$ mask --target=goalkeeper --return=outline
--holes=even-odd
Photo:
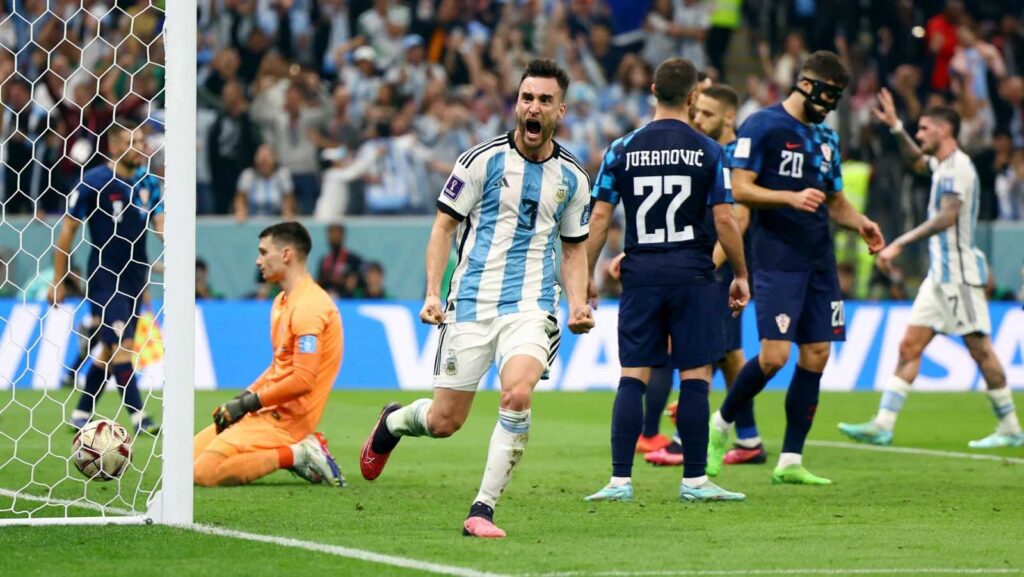
[[[306,269],[306,263],[311,247],[311,236],[300,223],[284,222],[265,228],[259,235],[259,253],[256,263],[264,279],[281,287],[271,310],[271,335],[273,358],[269,367],[242,393],[214,409],[212,424],[197,434],[194,444],[194,483],[204,486],[221,486],[245,484],[281,469],[288,469],[310,482],[344,486],[344,479],[321,433],[315,432],[342,362],[343,334],[339,312],[327,293],[315,283]]]

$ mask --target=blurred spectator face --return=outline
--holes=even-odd
[[[521,136],[521,140],[528,150],[537,151],[551,139],[559,121],[565,115],[565,106],[559,85],[555,78],[527,77],[521,82],[516,106],[517,130]]]
[[[1013,105],[1019,107],[1024,99],[1024,80],[1019,76],[1012,76],[1005,81],[1001,91],[1003,98]]]
[[[373,295],[379,295],[383,294],[384,284],[384,274],[381,266],[377,263],[369,263],[365,269],[364,278],[367,288],[367,293]]]
[[[907,64],[897,67],[893,75],[893,84],[896,91],[901,93],[912,92],[919,86],[921,77],[920,71],[917,67]]]
[[[85,108],[91,101],[95,95],[94,90],[90,90],[89,86],[85,83],[81,83],[76,85],[73,91],[73,100],[76,105],[81,108]]]
[[[230,112],[234,113],[244,107],[245,103],[245,98],[243,89],[241,84],[237,82],[232,81],[225,84],[222,90],[222,100],[226,109]]]
[[[365,76],[373,76],[375,72],[375,53],[371,47],[367,46],[362,46],[354,51],[353,56],[354,63]]]
[[[15,112],[20,112],[29,102],[31,95],[27,85],[20,81],[12,81],[6,85],[4,104],[10,109]]]
[[[1005,132],[997,132],[993,138],[993,149],[997,156],[1007,156],[1011,154],[1013,150],[1012,144],[1012,140],[1009,134]]]
[[[804,44],[802,36],[798,33],[794,32],[790,32],[786,37],[784,47],[785,53],[795,57],[800,55],[804,50]]]
[[[702,94],[697,97],[695,107],[695,116],[694,121],[697,128],[707,136],[716,141],[720,138],[725,127],[733,122],[735,117],[735,111],[730,110],[722,103],[706,95]]]
[[[264,144],[257,149],[254,160],[254,165],[257,171],[264,176],[270,176],[275,171],[276,159],[273,150],[270,145]]]
[[[327,230],[327,238],[329,246],[334,250],[342,248],[345,238],[345,228],[341,225],[330,225]]]
[[[945,8],[945,14],[948,20],[955,22],[959,21],[965,14],[964,4],[962,0],[947,0]]]
[[[947,138],[952,138],[952,128],[946,123],[936,118],[923,116],[919,120],[918,130],[916,134],[916,138],[921,144],[920,148],[923,153],[931,155],[937,152],[942,141]]]
[[[938,107],[943,107],[948,106],[948,102],[943,94],[933,92],[928,94],[925,101],[925,108]]]
[[[957,42],[959,46],[966,47],[972,47],[978,42],[974,33],[968,26],[964,25],[957,28]]]
[[[296,114],[300,112],[303,104],[303,98],[301,90],[297,87],[293,85],[288,88],[285,95],[284,106],[286,111],[292,114]]]
[[[590,44],[592,49],[597,52],[602,54],[610,48],[611,38],[611,31],[607,25],[603,24],[596,24],[591,28],[590,39]]]

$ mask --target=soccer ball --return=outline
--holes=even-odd
[[[90,422],[77,432],[72,441],[72,459],[77,469],[90,480],[108,481],[120,477],[131,461],[131,438],[125,427],[114,421],[102,419]]]

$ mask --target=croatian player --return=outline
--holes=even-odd
[[[678,498],[691,501],[743,500],[746,496],[717,487],[705,474],[707,443],[708,396],[713,364],[722,356],[724,342],[712,256],[716,233],[736,272],[729,293],[729,304],[737,315],[750,299],[741,236],[736,221],[721,146],[691,127],[689,110],[696,99],[697,70],[689,60],[673,57],[658,65],[651,90],[657,100],[653,121],[612,143],[605,155],[593,192],[592,236],[587,245],[591,278],[616,204],[623,201],[626,221],[625,254],[620,266],[623,291],[620,299],[618,329],[619,357],[622,371],[612,411],[612,476],[606,487],[584,499],[588,501],[629,501],[634,498],[631,478],[634,450],[643,425],[643,397],[653,367],[667,365],[680,370],[680,396],[677,426],[686,456]],[[707,221],[708,206],[714,214],[714,231]],[[673,350],[667,352],[670,337]]]
[[[49,295],[50,302],[59,303],[65,298],[64,279],[68,273],[70,255],[79,227],[86,223],[91,250],[87,270],[86,297],[94,317],[101,321],[97,337],[101,345],[86,376],[85,388],[71,417],[71,426],[82,428],[92,416],[96,401],[111,373],[122,393],[123,404],[128,411],[136,433],[143,431],[155,435],[160,428],[145,412],[132,364],[134,352],[134,333],[151,270],[146,251],[146,238],[150,225],[162,238],[163,222],[162,188],[144,165],[143,136],[141,130],[115,125],[107,131],[108,149],[112,161],[84,172],[80,185],[69,195],[68,207],[54,251],[54,276]]]
[[[281,290],[272,304],[270,332],[273,356],[270,366],[241,394],[217,407],[212,415],[214,423],[197,434],[194,441],[194,483],[204,486],[224,486],[245,484],[281,469],[289,469],[310,482],[344,486],[345,481],[321,433],[315,432],[341,365],[343,353],[343,332],[339,312],[328,294],[313,279],[305,266],[312,245],[309,232],[298,222],[282,222],[261,231],[256,263],[265,281],[279,285]]]
[[[785,400],[787,424],[780,460],[772,475],[773,483],[828,484],[832,481],[812,474],[802,464],[802,451],[817,407],[822,373],[829,357],[831,342],[845,340],[844,305],[839,286],[829,220],[844,228],[859,232],[873,254],[884,248],[885,241],[876,224],[857,211],[843,196],[838,135],[822,123],[829,111],[834,109],[849,80],[849,71],[834,52],[820,51],[813,53],[802,66],[794,89],[782,103],[764,109],[751,116],[741,127],[732,159],[733,186],[737,200],[759,211],[754,229],[754,291],[757,297],[757,318],[761,352],[742,367],[720,410],[711,415],[708,473],[714,477],[721,469],[730,430],[741,410],[788,361],[792,342],[799,346],[799,360]]]
[[[586,333],[595,325],[586,297],[587,271],[585,245],[589,220],[589,177],[578,161],[551,138],[565,112],[564,100],[570,77],[551,60],[534,60],[527,64],[519,86],[515,130],[484,142],[460,156],[436,203],[438,209],[426,253],[427,287],[420,318],[425,323],[441,325],[435,366],[433,399],[420,399],[402,408],[397,402],[386,405],[362,450],[360,465],[364,479],[378,478],[393,449],[403,436],[449,437],[463,425],[469,413],[478,383],[494,363],[498,364],[502,392],[497,423],[491,437],[483,480],[462,529],[465,536],[504,538],[505,532],[493,524],[493,509],[523,453],[530,429],[532,391],[557,354],[560,335],[556,317],[560,288],[555,278],[555,240],[562,240],[562,274],[569,306],[568,328],[575,334]],[[439,291],[456,229],[459,249],[446,306],[442,308]]]
[[[878,96],[879,106],[874,112],[877,119],[888,126],[896,138],[905,159],[916,172],[931,175],[932,182],[928,206],[928,220],[898,238],[878,255],[878,265],[885,271],[908,244],[927,238],[931,265],[915,299],[906,331],[899,348],[899,359],[895,372],[884,389],[875,419],[863,424],[839,424],[840,431],[857,441],[880,445],[891,445],[895,422],[919,370],[923,351],[937,333],[961,336],[984,378],[990,403],[999,425],[993,434],[968,444],[971,448],[1024,447],[1024,438],[1003,367],[992,347],[989,312],[984,290],[988,273],[985,256],[974,242],[980,199],[980,182],[973,163],[968,155],[957,147],[960,116],[950,108],[931,108],[921,113],[916,136],[921,145],[917,146],[898,118],[891,94],[884,88]]]
[[[723,83],[702,89],[695,102],[694,126],[723,146],[725,153],[723,161],[728,163],[735,145],[736,136],[734,125],[738,102],[738,96],[733,88]],[[717,362],[717,366],[722,372],[727,388],[731,387],[739,371],[746,362],[742,348],[742,317],[734,315],[728,304],[728,292],[733,276],[732,269],[721,246],[716,246],[712,257],[717,268],[715,275],[719,288],[725,347],[724,357]],[[758,464],[767,462],[767,454],[761,441],[754,417],[752,401],[739,411],[736,422],[737,441],[724,457],[725,464]],[[647,462],[661,466],[682,465],[683,453],[679,438],[663,449],[647,453],[644,458]],[[747,230],[750,220],[750,209],[738,203],[733,206],[741,234]],[[751,263],[748,257],[747,264],[749,272]]]

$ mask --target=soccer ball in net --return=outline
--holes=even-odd
[[[90,480],[109,481],[119,477],[131,461],[131,438],[125,427],[116,422],[104,419],[91,421],[74,436],[72,443],[72,458],[77,469]]]

